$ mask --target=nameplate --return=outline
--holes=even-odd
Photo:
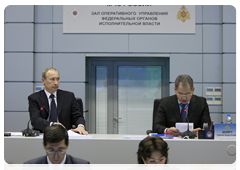
[[[214,127],[214,137],[215,139],[232,138],[236,138],[236,124],[226,124],[220,123],[222,124],[215,124]]]

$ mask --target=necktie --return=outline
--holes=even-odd
[[[182,108],[181,113],[182,122],[186,122],[186,112],[185,105],[187,104],[180,104]]]
[[[54,99],[55,97],[52,93],[50,96],[51,100],[52,98],[51,104],[51,108],[49,121],[52,122],[57,122],[57,110],[55,100]]]

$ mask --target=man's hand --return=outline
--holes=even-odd
[[[196,137],[198,137],[198,131],[202,129],[201,128],[197,128],[192,130],[194,131],[192,132],[196,133]]]
[[[79,133],[84,135],[88,135],[88,132],[86,131],[85,130],[82,126],[80,126],[75,129],[70,129],[75,132],[79,132]]]
[[[180,130],[178,130],[174,127],[169,127],[171,128],[167,129],[167,134],[170,134],[174,136],[174,137],[178,137],[181,133],[178,131]]]

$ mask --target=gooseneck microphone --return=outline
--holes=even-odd
[[[193,132],[189,130],[189,121],[188,117],[186,117],[188,124],[188,125],[187,129],[188,127],[187,131],[183,132],[181,135],[183,139],[194,139],[196,137],[196,133]],[[184,113],[185,112],[188,110],[184,109]]]
[[[29,126],[29,122],[37,115],[44,109],[44,106],[42,106],[38,112],[31,117],[30,116],[30,120],[29,120],[27,125],[27,129],[23,130],[22,131],[22,136],[28,137],[32,137],[39,136],[40,132],[41,131],[30,129]]]

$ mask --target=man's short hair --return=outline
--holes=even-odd
[[[193,85],[193,79],[188,75],[180,75],[176,78],[175,83],[175,88],[178,89],[180,83],[182,83],[182,87],[185,88],[187,88],[188,84],[189,84],[192,91],[194,86]]]
[[[47,72],[50,70],[54,70],[58,72],[59,75],[59,73],[55,68],[49,67],[51,68],[47,68],[42,72],[42,76],[45,80],[47,76]]]
[[[65,128],[61,125],[55,124],[57,125],[48,126],[45,128],[44,133],[43,139],[44,145],[45,147],[47,144],[48,143],[57,143],[63,140],[64,139],[65,139],[65,143],[67,147],[68,145],[68,140],[69,142],[68,134],[66,128]]]

